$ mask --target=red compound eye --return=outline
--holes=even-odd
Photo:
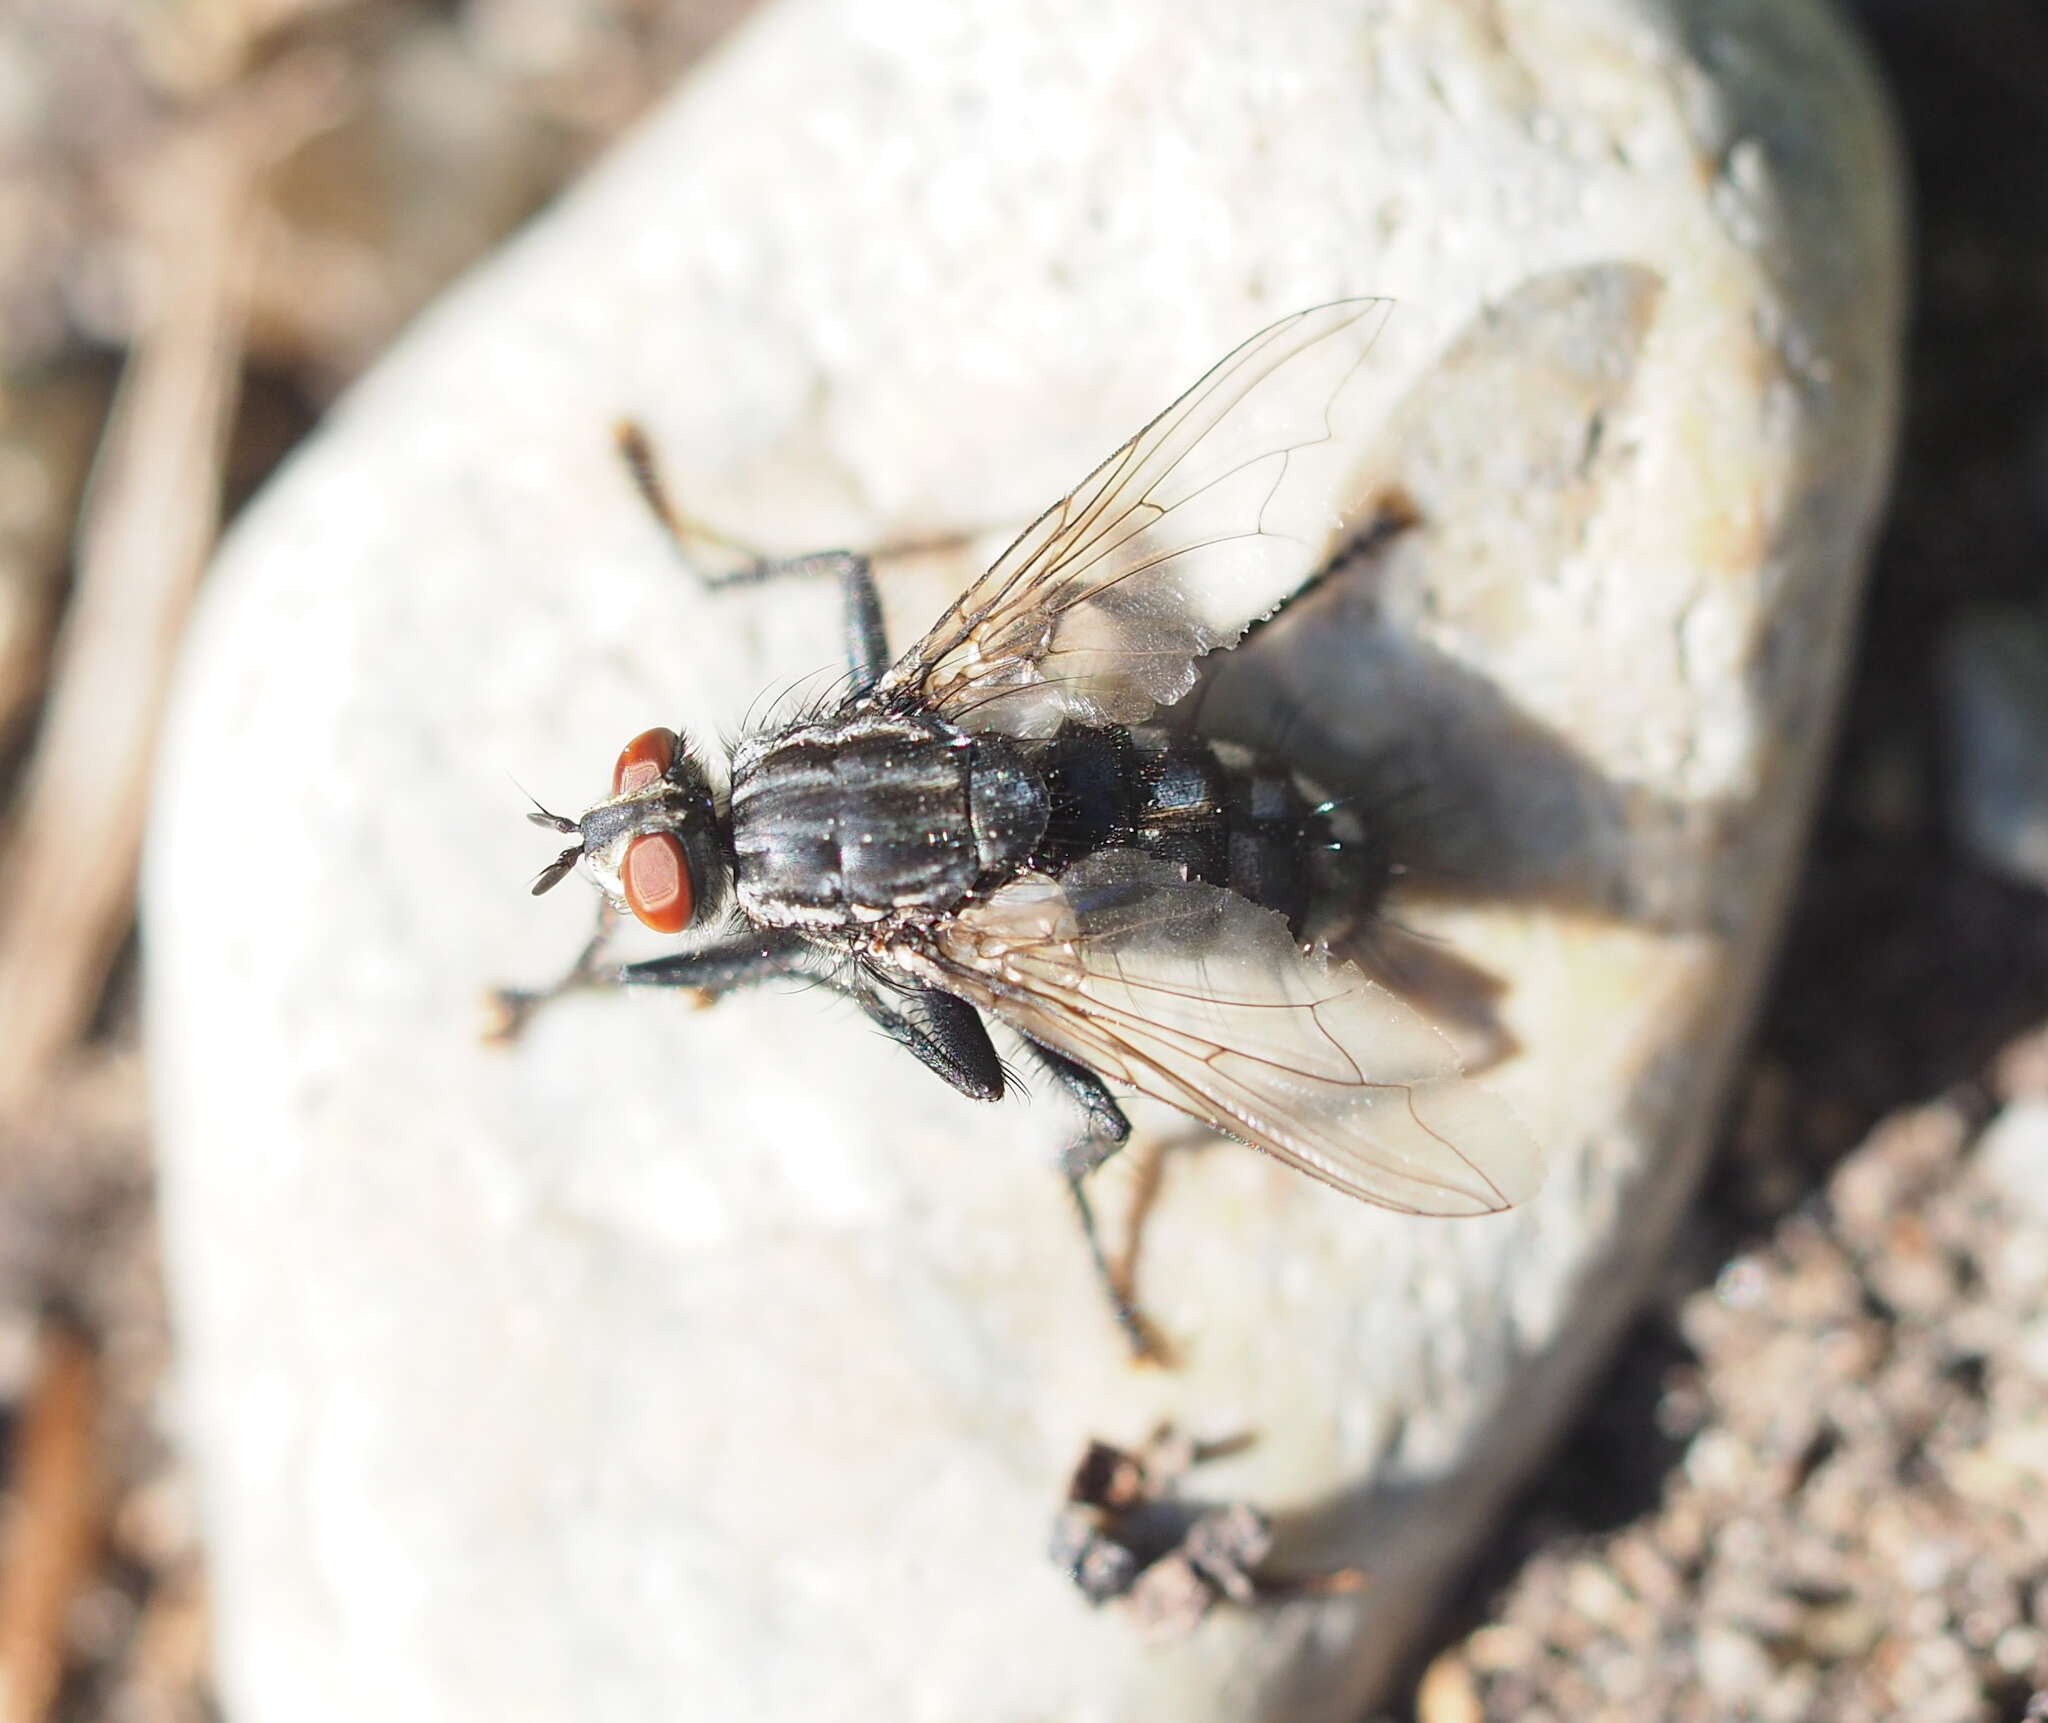
[[[653,728],[635,737],[619,755],[614,771],[612,794],[616,796],[645,787],[664,776],[675,760],[678,744],[677,734],[666,728]]]
[[[639,921],[658,933],[678,933],[688,926],[693,914],[694,894],[686,855],[678,837],[666,832],[635,837],[627,848],[621,873],[623,891],[629,908]]]

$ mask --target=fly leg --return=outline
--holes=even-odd
[[[644,429],[630,419],[616,427],[617,446],[638,492],[666,532],[681,561],[707,588],[752,585],[787,577],[828,576],[839,580],[843,596],[851,694],[857,696],[870,690],[890,663],[883,619],[872,573],[873,561],[958,548],[972,541],[969,534],[954,534],[881,547],[866,554],[837,549],[783,557],[771,556],[689,515],[675,506]],[[744,559],[739,566],[712,574],[700,567],[689,549],[692,541],[714,545]]]
[[[736,989],[788,977],[824,980],[807,967],[815,952],[807,942],[790,933],[749,931],[732,941],[699,950],[639,961],[595,973],[591,985],[630,987],[649,986],[683,988],[697,996],[696,1003],[707,1004]]]
[[[936,989],[916,988],[889,993],[858,971],[851,977],[809,967],[813,949],[795,935],[763,933],[708,951],[673,955],[639,962],[597,977],[597,984],[686,987],[703,996],[706,1003],[736,988],[796,974],[848,997],[890,1038],[961,1093],[975,1099],[994,1101],[1004,1096],[1004,1077],[999,1057],[976,1010],[964,1001]]]
[[[1100,1077],[1081,1064],[1026,1039],[1025,1045],[1050,1075],[1082,1109],[1084,1120],[1080,1135],[1062,1152],[1061,1165],[1095,1272],[1117,1322],[1137,1359],[1154,1362],[1165,1357],[1165,1349],[1136,1305],[1126,1276],[1117,1272],[1107,1256],[1085,1182],[1089,1175],[1121,1149],[1131,1133],[1128,1119]]]
[[[668,986],[688,989],[705,1005],[736,988],[803,973],[811,950],[801,939],[779,934],[752,934],[725,945],[623,965],[605,965],[597,961],[618,917],[607,901],[601,905],[597,929],[568,971],[552,985],[537,989],[498,989],[493,997],[495,1016],[486,1038],[497,1042],[515,1040],[540,1007],[565,994],[586,989],[632,986]]]
[[[902,1046],[955,1089],[974,1100],[997,1101],[1004,1095],[1004,1076],[1000,1060],[977,1011],[965,1001],[937,989],[905,990],[893,1001],[871,982],[862,978],[851,983],[835,981],[891,1040]]]
[[[999,1057],[977,1012],[964,1001],[935,989],[908,989],[891,996],[863,975],[850,979],[811,967],[815,952],[803,939],[786,933],[756,932],[710,948],[606,967],[597,960],[618,918],[607,902],[601,907],[598,927],[568,971],[556,982],[542,989],[500,989],[494,997],[499,1015],[490,1039],[514,1040],[539,1007],[568,992],[605,987],[667,987],[687,990],[703,1005],[739,988],[797,975],[849,997],[889,1037],[960,1092],[974,1099],[997,1101],[1004,1095],[1004,1077]]]
[[[979,1013],[969,1003],[935,988],[884,990],[863,974],[848,977],[810,972],[809,977],[851,998],[880,1030],[959,1092],[975,1100],[1000,1101],[1006,1089],[1002,1064]],[[1085,1177],[1122,1147],[1130,1132],[1128,1121],[1100,1078],[1083,1066],[1027,1041],[1026,1045],[1084,1110],[1084,1131],[1062,1155],[1062,1165],[1097,1277],[1136,1358],[1155,1361],[1166,1355],[1105,1254],[1085,1184]],[[782,947],[759,941],[732,948],[648,960],[611,973],[623,985],[683,985],[714,996],[735,987],[799,971],[803,942],[791,941],[797,959],[782,956]]]
[[[607,899],[600,897],[596,922],[588,939],[568,969],[553,983],[534,989],[503,987],[493,989],[489,997],[490,1017],[483,1037],[492,1043],[509,1043],[519,1038],[534,1015],[546,1003],[565,994],[600,984],[597,960],[618,922],[618,913]]]

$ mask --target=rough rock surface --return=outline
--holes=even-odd
[[[1831,15],[1812,4],[1595,0],[1581,7],[1085,5],[981,0],[891,10],[814,0],[769,8],[609,166],[424,321],[240,525],[216,572],[169,741],[148,886],[152,1016],[172,1261],[217,1572],[222,1687],[234,1718],[1125,1719],[1353,1716],[1601,1352],[1682,1207],[1774,930],[1830,713],[1893,419],[1899,220],[1889,138],[1870,79]],[[609,454],[608,423],[641,415],[692,506],[731,530],[787,549],[1016,526],[1252,328],[1302,304],[1363,291],[1400,300],[1361,387],[1377,484],[1416,521],[1225,678],[1237,720],[1286,724],[1325,770],[1409,779],[1410,923],[1444,930],[1511,983],[1504,1012],[1524,1052],[1496,1076],[1551,1145],[1550,1182],[1526,1210],[1485,1222],[1421,1223],[1367,1211],[1236,1148],[1169,1157],[1144,1252],[1142,1292],[1182,1355],[1176,1371],[1133,1371],[1100,1306],[1046,1157],[1069,1128],[1058,1102],[984,1109],[956,1098],[825,999],[770,992],[693,1016],[667,998],[575,999],[509,1053],[477,1042],[484,989],[556,968],[583,938],[588,905],[520,889],[543,855],[509,775],[553,804],[594,796],[619,742],[655,721],[712,735],[837,651],[831,592],[700,593],[679,577]],[[1274,1514],[1288,1566],[1370,1565],[1367,1592],[1214,1617],[1163,1651],[1086,1606],[1041,1557],[1062,1480],[1088,1435],[1133,1440],[1164,1416],[1199,1435],[1257,1434],[1202,1487]],[[962,567],[904,569],[887,591],[899,641],[926,621]],[[1106,1201],[1131,1191],[1136,1154],[1104,1174]]]

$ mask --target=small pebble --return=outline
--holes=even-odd
[[[2048,1222],[2048,1099],[2027,1099],[2007,1106],[1983,1133],[1975,1156],[1977,1171],[2001,1197],[2038,1222]]]
[[[2014,1626],[1999,1636],[1992,1648],[1993,1661],[2002,1672],[2014,1676],[2024,1675],[2036,1668],[2043,1658],[2043,1637],[2038,1630],[2025,1626]]]
[[[1471,1668],[1458,1656],[1447,1654],[1433,1661],[1418,1684],[1415,1705],[1416,1723],[1485,1723],[1485,1710]]]
[[[1773,1672],[1768,1652],[1753,1637],[1727,1627],[1714,1627],[1702,1632],[1698,1649],[1699,1675],[1702,1687],[1713,1698],[1729,1705],[1749,1702],[1768,1686]]]

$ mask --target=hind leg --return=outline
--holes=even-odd
[[[1089,1175],[1121,1149],[1130,1136],[1130,1122],[1100,1077],[1080,1063],[1027,1040],[1027,1050],[1083,1111],[1082,1132],[1062,1150],[1061,1166],[1095,1273],[1117,1323],[1137,1360],[1158,1362],[1166,1357],[1165,1347],[1136,1304],[1126,1276],[1118,1273],[1108,1258],[1086,1184]]]

